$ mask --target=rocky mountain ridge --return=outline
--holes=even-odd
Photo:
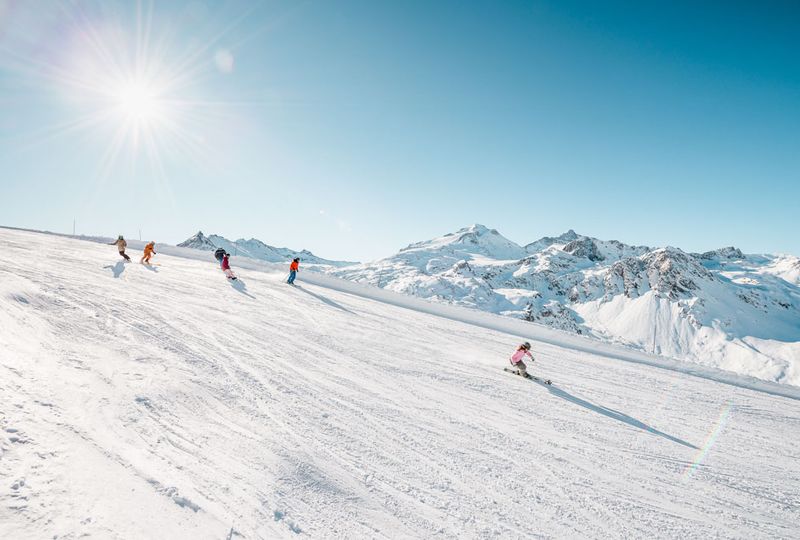
[[[675,247],[632,246],[615,240],[606,241],[569,231],[557,237],[545,237],[521,247],[496,231],[477,224],[431,240],[414,243],[390,257],[373,262],[331,269],[336,276],[442,302],[453,303],[546,324],[558,328],[631,345],[645,351],[747,373],[766,379],[800,383],[800,258],[782,255],[746,255],[732,246],[702,253],[689,253]]]
[[[325,259],[317,256],[305,249],[299,251],[271,246],[255,238],[232,241],[218,235],[204,235],[201,230],[177,246],[210,251],[213,251],[220,247],[232,254],[272,262],[287,262],[298,256],[306,264],[322,265],[336,267],[346,266],[356,264],[350,261],[338,261]]]

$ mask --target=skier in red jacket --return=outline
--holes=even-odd
[[[299,270],[299,265],[300,259],[295,257],[290,265],[290,271],[289,276],[287,282],[288,284],[293,285],[297,274]]]
[[[233,273],[230,267],[229,259],[230,255],[227,253],[225,253],[222,259],[221,263],[221,267],[227,278],[231,280],[236,280],[237,278]]]

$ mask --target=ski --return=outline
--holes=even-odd
[[[532,380],[538,382],[548,385],[552,385],[552,381],[548,379],[543,380],[538,377],[528,374],[526,378],[527,378]],[[520,376],[520,371],[509,368],[502,368],[507,372]]]

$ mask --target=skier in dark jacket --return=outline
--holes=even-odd
[[[222,248],[218,248],[214,253],[215,258],[220,264],[222,266],[223,257],[226,255],[226,251]]]

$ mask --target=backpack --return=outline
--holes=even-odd
[[[214,253],[214,258],[220,262],[221,262],[223,257],[226,251],[222,248],[218,248]]]

